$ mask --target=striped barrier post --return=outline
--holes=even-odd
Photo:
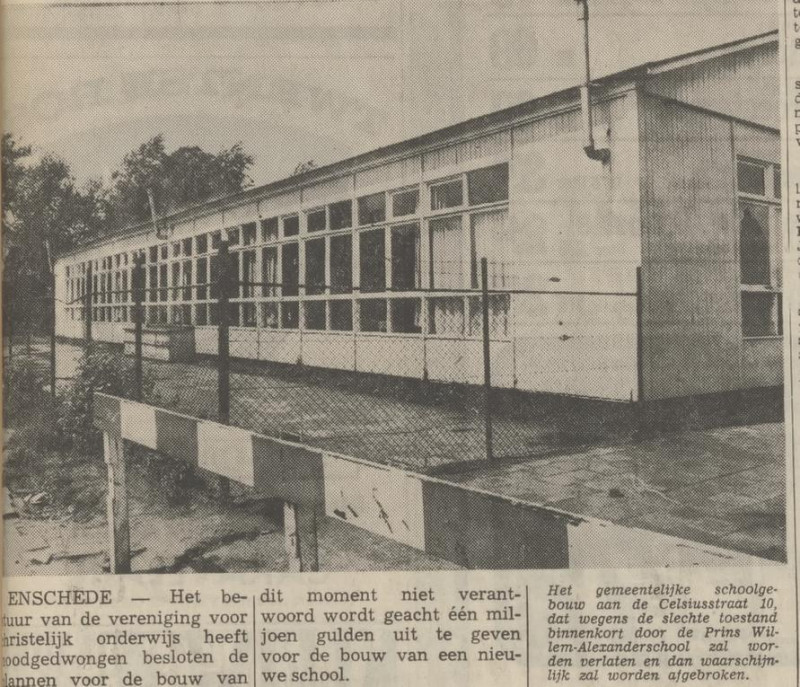
[[[602,567],[652,567],[698,565],[771,565],[772,561],[660,533],[563,512],[553,508],[350,457],[325,452],[310,447],[96,392],[94,398],[94,425],[106,434],[106,458],[115,478],[108,481],[118,499],[109,499],[109,514],[115,524],[111,527],[115,565],[124,570],[124,554],[130,550],[127,532],[127,507],[124,500],[123,440],[134,443],[251,487],[263,496],[283,501],[286,544],[292,570],[318,570],[316,521],[323,516],[351,525],[464,567],[474,569],[546,569]]]

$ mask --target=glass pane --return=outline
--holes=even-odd
[[[739,210],[740,232],[740,251],[741,281],[745,284],[770,285],[769,207],[753,203],[741,202]]]
[[[305,328],[313,330],[326,330],[326,303],[323,301],[306,301],[303,306],[305,318]]]
[[[392,197],[392,213],[394,217],[416,214],[419,202],[419,189],[412,189],[410,190],[394,193]]]
[[[196,241],[197,253],[202,254],[207,252],[208,248],[208,242],[207,235],[203,234],[196,237]]]
[[[393,290],[412,290],[420,287],[420,233],[418,224],[411,224],[392,228],[391,238],[392,286]]]
[[[386,320],[387,312],[385,299],[379,300],[364,300],[360,301],[360,331],[365,332],[387,332]]]
[[[773,169],[773,196],[776,198],[782,198],[782,182],[781,169],[780,165],[775,165]]]
[[[330,260],[331,268],[331,293],[350,293],[352,289],[352,235],[332,236],[330,243],[331,255]]]
[[[297,329],[299,325],[299,303],[295,302],[281,303],[281,327],[289,329]]]
[[[326,227],[326,210],[323,208],[308,212],[307,217],[307,230],[311,232],[325,231]]]
[[[508,295],[489,295],[489,330],[491,338],[506,338],[508,334],[508,326],[510,299]],[[481,298],[469,298],[470,321],[470,335],[474,337],[481,337],[483,333],[483,304]]]
[[[352,227],[352,204],[350,200],[340,201],[329,206],[330,224],[331,230],[336,230]]]
[[[256,327],[256,303],[244,303],[241,305],[242,317],[242,326],[247,327]]]
[[[778,300],[774,294],[742,292],[742,332],[744,337],[770,336],[779,334],[779,318],[777,304]]]
[[[297,243],[291,243],[282,245],[282,255],[281,259],[282,273],[282,296],[294,296],[298,295],[299,287],[299,249]]]
[[[262,249],[262,296],[274,296],[278,295],[277,288],[277,269],[278,263],[277,259],[278,253],[278,248],[275,246]]]
[[[257,229],[255,221],[251,223],[245,224],[242,228],[243,245],[247,246],[256,243],[256,231]]]
[[[385,242],[384,230],[362,232],[360,236],[360,266],[361,278],[360,282],[361,292],[371,292],[384,291],[386,287]]]
[[[481,288],[480,265],[480,260],[486,257],[488,264],[488,288],[492,289],[505,288],[511,288],[514,253],[513,237],[507,228],[508,213],[505,209],[500,211],[476,214],[471,216],[471,266],[472,288]]]
[[[291,215],[293,216],[284,217],[282,221],[283,225],[283,236],[293,236],[299,234],[299,217],[296,215]]]
[[[256,263],[256,254],[255,250],[249,250],[242,253],[241,281],[243,282],[241,286],[241,293],[242,297],[248,298],[252,296],[254,292],[254,284],[256,281],[256,275],[255,271]]]
[[[187,257],[191,256],[193,251],[192,250],[192,238],[184,239],[182,247],[183,255]]]
[[[266,242],[278,240],[278,220],[277,216],[272,218],[264,219],[261,224],[262,240]]]
[[[336,300],[330,302],[330,320],[331,330],[338,331],[351,331],[353,326],[352,321],[352,302],[348,300],[344,301]]]
[[[305,294],[312,295],[324,293],[325,287],[325,263],[326,255],[324,239],[309,240],[305,242]]]
[[[278,311],[279,308],[278,303],[273,302],[262,304],[262,323],[265,328],[274,329],[278,328],[279,324]]]
[[[762,196],[766,195],[765,186],[765,166],[743,161],[739,161],[737,167],[738,191]]]
[[[421,305],[419,299],[402,299],[391,299],[391,315],[392,331],[398,333],[421,333]]]
[[[458,289],[464,287],[463,274],[463,243],[462,220],[460,216],[434,220],[430,221],[431,239],[431,273],[432,287]]]
[[[454,180],[434,185],[430,187],[431,195],[431,209],[434,210],[461,206],[463,203],[463,187],[461,177]]]
[[[228,241],[230,246],[234,246],[239,245],[240,241],[240,230],[237,226],[236,228],[231,228],[227,230],[227,235]]]
[[[429,333],[435,335],[447,335],[463,337],[464,333],[464,299],[457,297],[450,297],[446,298],[434,298],[429,301]]]
[[[365,225],[383,222],[386,216],[385,201],[385,195],[383,192],[366,196],[358,199],[359,224]]]
[[[467,173],[467,180],[469,200],[470,205],[477,205],[508,200],[509,188],[508,164],[501,164]]]

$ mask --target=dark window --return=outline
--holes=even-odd
[[[330,328],[334,331],[352,331],[353,326],[352,307],[352,302],[348,300],[346,301],[335,300],[330,302]]]
[[[360,307],[360,331],[365,332],[387,332],[386,319],[387,311],[385,299],[376,300],[363,300],[359,301]]]
[[[313,330],[326,330],[326,303],[323,301],[305,301],[304,307],[305,328]]]
[[[181,246],[180,242],[174,242],[172,245],[172,255],[173,257],[177,257],[181,255]]]
[[[738,191],[745,193],[762,196],[766,196],[765,177],[765,169],[763,165],[743,161],[739,161],[737,167]]]
[[[188,257],[192,255],[193,250],[192,249],[192,238],[188,238],[183,240],[182,248],[184,256]]]
[[[263,241],[268,242],[277,240],[279,235],[279,223],[277,217],[274,217],[262,220],[261,224],[262,238]]]
[[[746,202],[740,202],[739,218],[740,222],[740,250],[741,280],[743,284],[756,285],[770,285],[771,278],[770,271],[769,218],[769,210],[767,206]]]
[[[196,271],[196,282],[199,284],[204,284],[208,281],[207,266],[207,258],[201,258],[197,260]],[[198,286],[196,289],[196,300],[205,300],[207,296],[207,287],[203,286]]]
[[[352,203],[349,199],[329,205],[330,225],[331,230],[335,230],[348,228],[352,226]]]
[[[473,171],[467,174],[469,205],[479,205],[507,200],[509,195],[509,177],[507,164],[502,164]]]
[[[159,272],[159,283],[162,288],[160,291],[160,300],[164,301],[168,300],[169,296],[168,281],[168,273],[166,264],[161,264]]]
[[[360,233],[360,287],[362,293],[384,291],[386,287],[385,242],[385,235],[383,230],[374,230]]]
[[[292,215],[282,218],[283,230],[283,234],[285,237],[299,235],[299,219],[298,215]]]
[[[279,316],[278,318],[279,305],[276,301],[262,304],[262,320],[264,328],[275,329],[279,327]]]
[[[241,273],[241,279],[242,283],[240,292],[243,297],[247,298],[252,297],[256,280],[255,265],[256,267],[256,251],[254,249],[242,252]]]
[[[154,265],[149,268],[149,287],[150,285],[149,300],[150,302],[154,302],[158,300],[158,267]]]
[[[305,294],[312,295],[324,293],[325,287],[325,261],[326,255],[324,239],[309,240],[305,242]]]
[[[416,214],[419,202],[419,189],[411,189],[409,190],[397,192],[392,195],[392,213],[394,217],[406,216]]]
[[[168,245],[165,244],[161,246],[160,255],[162,260],[164,260],[168,259]]]
[[[330,241],[330,265],[331,293],[350,293],[352,290],[352,235],[333,236]]]
[[[295,302],[281,303],[281,327],[289,329],[297,329],[299,325],[299,303]]]
[[[203,234],[196,237],[196,246],[198,254],[203,254],[207,252],[208,248],[208,240],[207,235]]]
[[[358,199],[359,224],[364,225],[379,223],[384,221],[386,217],[385,197],[385,193],[382,192],[362,197]]]
[[[421,333],[421,309],[420,300],[416,299],[402,299],[391,299],[391,313],[392,331],[398,333]]]
[[[239,245],[240,241],[240,230],[237,226],[236,228],[231,228],[227,230],[227,234],[228,240],[230,246],[234,246]]]
[[[314,210],[307,212],[307,228],[308,232],[315,232],[324,231],[326,228],[326,212],[324,208]]]
[[[282,296],[294,296],[298,295],[299,279],[299,248],[297,243],[289,243],[282,246],[281,264],[282,268]]]
[[[171,276],[171,281],[170,286],[173,287],[181,285],[180,271],[181,267],[179,262],[172,263]],[[178,289],[172,288],[170,290],[170,300],[177,300],[180,298]]]
[[[410,224],[391,228],[392,289],[397,290],[412,290],[419,287],[420,265],[420,233],[418,224]]]
[[[768,293],[742,292],[742,326],[743,336],[748,337],[773,336],[782,334],[781,300],[779,295]]]
[[[776,198],[782,198],[782,181],[781,168],[779,165],[775,165],[773,169],[773,196]]]
[[[221,232],[216,231],[211,233],[211,246],[212,250],[218,250],[221,240]]]
[[[188,260],[183,262],[182,275],[182,282],[185,288],[182,291],[182,296],[183,300],[193,300],[192,295],[193,288],[192,287],[192,261]]]
[[[207,316],[207,305],[205,304],[194,305],[195,315],[195,323],[201,326],[206,325],[208,321]]]
[[[431,209],[434,210],[463,206],[463,189],[462,178],[452,180],[435,184],[430,187],[431,199]]]
[[[266,247],[262,249],[262,295],[270,297],[278,295],[277,288],[277,269],[278,263],[277,259],[278,253],[278,249],[276,245],[271,247]]]
[[[256,242],[256,237],[257,227],[255,222],[254,222],[243,225],[242,230],[243,241],[243,245],[247,246],[252,245]]]
[[[241,306],[241,325],[245,327],[256,327],[257,323],[257,311],[255,303],[243,303]]]

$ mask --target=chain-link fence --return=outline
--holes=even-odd
[[[123,275],[93,274],[91,266],[57,304],[64,314],[59,328],[84,342],[107,343],[130,358],[135,371],[134,399],[339,453],[427,472],[445,469],[450,465],[543,455],[590,438],[593,424],[613,433],[612,412],[605,406],[516,391],[518,377],[530,371],[518,369],[512,298],[552,298],[566,295],[622,300],[639,318],[638,292],[512,291],[484,259],[475,259],[471,289],[449,288],[447,265],[436,265],[437,284],[421,289],[413,276],[360,273],[360,287],[353,287],[353,273],[341,274],[333,261],[323,280],[299,282],[300,270],[283,270],[280,281],[264,255],[260,282],[242,254],[231,253],[223,240],[214,255],[197,263],[150,265],[140,253]],[[50,338],[39,342],[36,354],[52,364],[55,388],[75,364],[75,350],[65,345],[57,357],[55,327]],[[305,263],[315,260],[313,251],[305,251]],[[460,272],[451,282],[464,284]],[[320,274],[307,266],[304,274]],[[614,369],[600,371],[611,377]]]

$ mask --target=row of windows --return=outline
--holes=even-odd
[[[368,298],[356,300],[344,299],[229,303],[228,319],[230,326],[296,330],[301,328],[312,331],[421,334],[424,328],[428,335],[450,337],[482,337],[482,303],[480,297],[466,296],[445,296],[424,298]],[[152,324],[187,324],[216,326],[219,322],[217,303],[197,303],[193,304],[147,305],[144,310],[145,322]],[[508,295],[491,295],[489,301],[490,336],[497,338],[508,337],[510,301]],[[128,306],[92,307],[93,322],[126,322],[134,309]],[[74,308],[70,317],[77,320],[84,318],[83,309]],[[423,322],[423,308],[427,309],[427,320]]]

